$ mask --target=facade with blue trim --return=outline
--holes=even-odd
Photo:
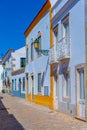
[[[11,80],[12,84],[12,89],[11,94],[15,96],[25,98],[25,72],[24,74],[25,70],[24,68],[22,69],[20,69],[14,72],[12,72],[12,82]]]
[[[26,54],[25,47],[23,47],[17,50],[11,54],[12,60],[11,58],[12,64],[12,69],[11,82],[11,86],[12,90],[11,88],[11,94],[15,96],[25,98],[25,94],[26,90],[25,85],[25,70],[26,58]]]
[[[87,1],[85,0],[50,0],[52,4],[52,17],[51,21],[52,25],[53,41],[53,45],[51,47],[49,60],[50,58],[50,66],[52,67],[53,83],[53,88],[54,98],[53,96],[54,102],[54,108],[60,111],[76,117],[78,118],[85,119],[87,120],[87,37],[86,39],[87,33]]]

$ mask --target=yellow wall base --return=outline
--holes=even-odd
[[[27,94],[26,96],[26,100],[34,102],[38,104],[46,106],[52,109],[53,109],[53,99],[49,96],[35,95],[34,96],[32,100],[32,95],[31,94]]]

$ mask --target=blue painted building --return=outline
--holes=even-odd
[[[50,9],[51,5],[49,0],[47,0],[43,5],[28,27],[27,28],[24,33],[25,34],[26,42],[26,46],[27,46],[26,50],[27,58],[27,62],[25,71],[26,75],[26,89],[27,87],[26,99],[40,104],[45,105],[52,107],[53,107],[52,92],[52,87],[50,85],[50,72],[49,57],[48,53],[50,46]]]

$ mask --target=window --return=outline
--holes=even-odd
[[[20,67],[25,67],[26,63],[26,58],[20,58]]]
[[[41,50],[41,37],[42,36],[38,37],[39,42],[38,49],[39,50]],[[42,54],[40,53],[42,52],[38,51],[38,56]]]
[[[31,82],[30,80],[31,87],[32,99],[34,99],[34,77],[31,73]]]
[[[31,86],[34,87],[34,76],[32,74],[31,79]]]
[[[63,28],[63,38],[69,38],[69,14],[62,20]]]
[[[41,92],[41,73],[38,73],[38,92]]]
[[[25,77],[23,77],[23,91],[25,91]]]
[[[33,41],[31,44],[31,60],[33,60],[34,56],[34,52]]]
[[[65,97],[69,97],[70,95],[70,76],[69,72],[65,72],[64,75],[64,84],[63,88],[64,86],[63,91],[63,96]]]

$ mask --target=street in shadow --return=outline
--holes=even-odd
[[[24,130],[23,126],[17,121],[13,114],[9,114],[8,111],[9,108],[6,108],[3,103],[3,101],[2,103],[3,97],[0,97],[0,130]]]

